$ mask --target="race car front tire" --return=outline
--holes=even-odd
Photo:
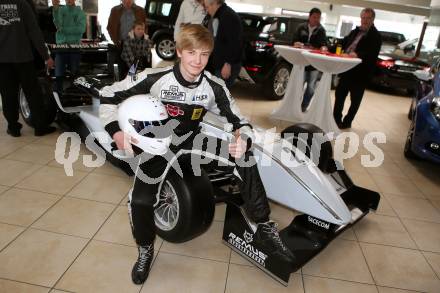
[[[38,81],[42,93],[42,97],[43,107],[42,106],[43,115],[45,118],[45,124],[50,125],[55,119],[57,113],[57,109],[54,97],[53,98],[52,87],[50,83],[47,79],[42,77]],[[23,119],[26,124],[32,127],[34,126],[32,122],[32,114],[28,102],[27,98],[22,88],[20,86],[19,91],[19,107],[20,113]]]
[[[192,239],[198,236],[207,230],[211,224],[214,216],[215,204],[212,186],[207,174],[202,170],[201,176],[195,176],[192,170],[186,170],[183,168],[183,178],[177,174],[174,170],[170,170],[163,182],[159,197],[159,201],[155,209],[155,213],[156,233],[163,239],[169,242],[178,243],[184,242]]]

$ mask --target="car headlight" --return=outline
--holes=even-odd
[[[431,110],[433,114],[436,118],[436,119],[440,121],[440,97],[435,97],[432,102],[431,109]]]

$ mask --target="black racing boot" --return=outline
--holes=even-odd
[[[151,264],[153,260],[154,254],[154,245],[152,242],[152,244],[145,246],[139,246],[138,249],[139,254],[136,262],[133,267],[132,272],[132,281],[136,284],[140,284],[144,283],[148,276],[150,269]]]
[[[295,262],[295,257],[293,253],[285,246],[281,239],[277,228],[277,224],[273,221],[269,221],[264,223],[259,223],[257,230],[255,234],[255,240],[257,241],[273,254],[274,254],[286,261],[292,264]]]

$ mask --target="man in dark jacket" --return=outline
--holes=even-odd
[[[224,80],[228,88],[232,86],[235,80],[238,76],[241,68],[241,64],[243,45],[243,30],[240,18],[237,13],[224,3],[224,0],[205,0],[205,7],[211,18],[209,28],[213,35],[215,41],[214,48],[209,60],[208,69],[214,75]]]
[[[321,17],[321,11],[317,8],[312,8],[309,13],[308,21],[298,26],[293,39],[294,43],[294,47],[307,47],[316,49],[327,48],[326,32],[324,28],[320,23]],[[309,104],[314,92],[319,75],[319,71],[312,66],[307,66],[305,70],[304,81],[307,85],[303,98],[301,107],[303,112],[308,108]]]
[[[41,109],[43,108],[42,101],[42,92],[38,82],[32,49],[34,47],[46,62],[48,67],[53,67],[53,61],[50,57],[34,13],[30,5],[24,0],[0,0],[0,42],[2,45],[0,47],[0,92],[2,99],[3,112],[8,124],[7,133],[14,137],[19,137],[22,126],[18,121],[19,117],[19,104],[18,97],[20,84],[29,103],[33,125],[35,128],[35,136],[41,136],[55,131],[55,127],[50,127],[46,124],[44,114]]]
[[[128,34],[136,21],[146,23],[146,14],[144,9],[134,3],[134,0],[122,0],[120,5],[114,6],[111,11],[108,21],[107,30],[115,46],[115,49],[109,57],[112,69],[114,61],[117,61],[119,72],[119,79],[122,80],[126,76],[129,69],[121,57],[124,39],[128,38]],[[148,34],[147,30],[147,26],[145,26],[145,34]]]
[[[375,11],[370,8],[364,8],[361,13],[361,25],[352,31],[342,42],[342,48],[346,55],[363,59],[360,64],[348,71],[340,75],[340,80],[335,93],[335,102],[333,114],[334,118],[340,129],[345,129],[350,128],[353,120],[358,110],[361,103],[366,86],[373,72],[375,63],[379,54],[382,42],[381,37],[374,25]],[[351,104],[347,114],[342,121],[342,112],[347,94],[350,93]]]

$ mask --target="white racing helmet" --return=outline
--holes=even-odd
[[[136,139],[138,142],[132,144],[147,152],[156,155],[161,155],[166,153],[171,142],[172,133],[161,125],[165,125],[168,120],[168,115],[164,106],[160,101],[160,100],[150,95],[137,95],[129,98],[122,102],[118,108],[118,120],[121,130]]]

